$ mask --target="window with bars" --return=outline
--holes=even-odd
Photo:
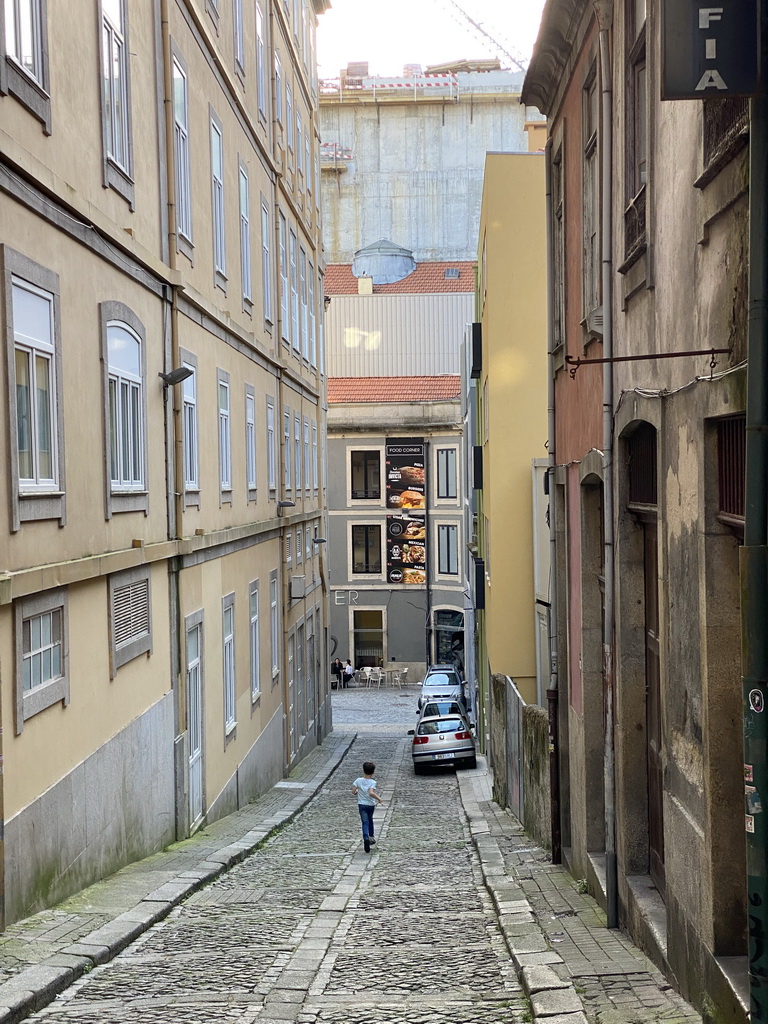
[[[717,424],[718,484],[718,519],[743,538],[745,515],[746,428],[746,418],[744,414],[720,419]]]
[[[630,435],[628,442],[629,504],[637,506],[655,506],[657,502],[657,467],[656,430],[651,424],[643,423]]]
[[[152,652],[151,604],[151,586],[150,571],[148,567],[141,567],[111,576],[109,580],[109,597],[112,674],[113,678],[118,668],[142,654]]]

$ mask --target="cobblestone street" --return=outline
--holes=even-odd
[[[115,956],[107,954],[29,1020],[45,1024],[370,1024],[519,1024],[533,1019],[545,1024],[699,1024],[700,1019],[635,946],[619,932],[606,930],[601,908],[524,833],[515,818],[492,802],[489,775],[481,759],[478,770],[414,776],[406,732],[415,720],[416,690],[403,691],[346,690],[333,694],[335,729],[346,741],[330,759],[322,785],[297,771],[263,799],[268,838],[254,852],[185,899]],[[0,946],[0,966],[8,968],[12,954],[31,963],[45,944],[45,972],[96,949],[109,925],[88,933],[107,897],[97,888],[9,930]],[[234,814],[199,837],[102,884],[116,899],[169,858],[177,865],[177,886],[195,873],[178,871],[189,844],[200,843],[199,873],[216,862],[216,827],[221,838],[238,835]],[[359,816],[350,785],[367,759],[375,760],[377,784],[385,802],[375,813],[377,844],[369,855],[363,851]],[[280,824],[273,818],[280,793],[304,801],[303,808]],[[241,825],[259,815],[257,805],[239,812]],[[70,945],[55,945],[57,930],[71,933]],[[23,981],[40,964],[15,978],[18,988],[34,988]],[[136,908],[156,902],[168,882]],[[317,787],[310,801],[300,795],[307,786]]]

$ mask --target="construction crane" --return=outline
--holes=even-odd
[[[458,15],[457,20],[462,19],[470,24],[476,33],[491,43],[494,50],[502,57],[519,70],[523,72],[527,70],[527,60],[521,55],[512,53],[509,48],[504,46],[479,23],[455,0],[442,0],[454,10],[454,16]]]

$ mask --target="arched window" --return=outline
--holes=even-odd
[[[113,490],[144,490],[143,399],[141,341],[137,334],[124,323],[112,321],[107,324],[108,374],[108,405],[110,478]]]

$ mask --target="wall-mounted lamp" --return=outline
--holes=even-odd
[[[316,537],[311,539],[314,544],[324,544],[328,541],[324,538],[320,538]]]
[[[328,295],[324,295],[324,309],[326,312],[331,303],[332,299],[332,297]]]
[[[193,375],[194,371],[191,367],[186,366],[182,366],[165,373],[159,373],[158,376],[164,381],[164,387],[177,385]]]
[[[275,503],[279,514],[281,514],[281,509],[288,507],[295,507],[296,502],[292,500],[279,500]]]

